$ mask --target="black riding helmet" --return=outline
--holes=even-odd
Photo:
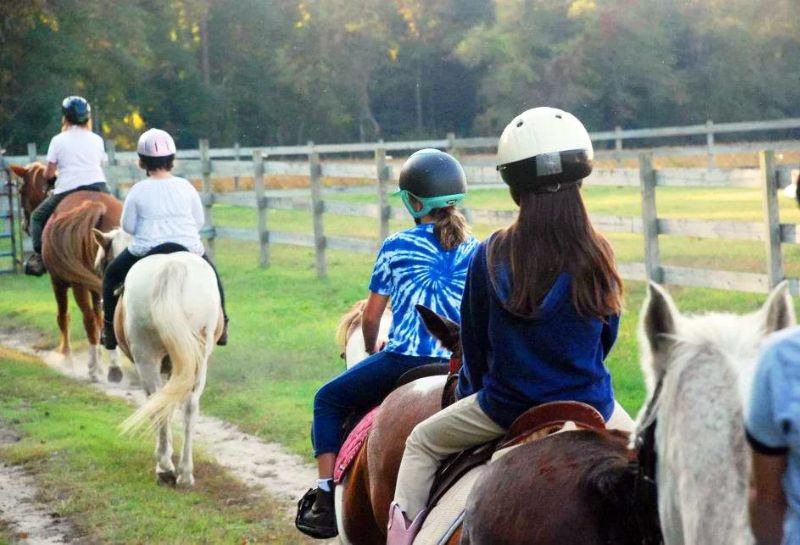
[[[400,194],[404,204],[411,215],[415,218],[421,218],[428,214],[434,209],[455,205],[463,199],[467,190],[466,176],[463,169],[457,160],[449,154],[436,149],[422,149],[411,155],[404,164],[399,175],[399,184]],[[420,211],[414,210],[410,200],[412,196],[424,205]]]
[[[69,96],[62,101],[62,114],[67,121],[73,124],[80,125],[87,123],[91,116],[91,108],[89,102],[81,96]]]

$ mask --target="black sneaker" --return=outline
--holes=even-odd
[[[27,275],[35,276],[39,277],[46,273],[46,269],[40,254],[34,253],[29,256],[24,265],[24,273]]]
[[[338,536],[335,514],[334,499],[334,493],[317,488],[308,491],[298,503],[298,510],[295,522],[297,529],[305,534],[317,539],[328,539]]]

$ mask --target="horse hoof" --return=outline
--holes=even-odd
[[[108,373],[108,381],[114,383],[118,383],[122,381],[123,375],[122,370],[118,367],[110,367]]]
[[[178,477],[177,481],[177,485],[182,488],[191,488],[194,484],[194,476],[190,474],[186,477],[182,475]]]
[[[177,479],[175,474],[172,470],[167,472],[158,472],[157,475],[158,479],[157,484],[161,486],[166,486],[175,487],[177,484]]]
[[[97,373],[90,373],[89,378],[92,383],[99,383],[100,381],[100,379]]]

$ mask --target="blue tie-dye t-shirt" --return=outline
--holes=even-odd
[[[449,357],[449,352],[439,346],[438,342],[426,329],[415,308],[416,304],[421,304],[456,322],[460,322],[460,308],[469,262],[479,242],[472,236],[455,248],[445,252],[434,234],[434,224],[428,222],[395,234],[385,240],[378,254],[369,288],[374,293],[391,296],[393,320],[386,351],[414,356]]]

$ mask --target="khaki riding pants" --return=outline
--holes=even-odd
[[[474,394],[460,400],[422,422],[415,427],[407,440],[398,476],[394,499],[408,518],[412,520],[425,508],[430,494],[436,472],[441,462],[449,456],[471,447],[491,441],[504,435],[506,430],[497,424],[482,411],[477,400],[478,395]],[[633,421],[619,404],[615,402],[615,409],[607,424],[608,429],[618,429],[629,432],[633,430]]]

